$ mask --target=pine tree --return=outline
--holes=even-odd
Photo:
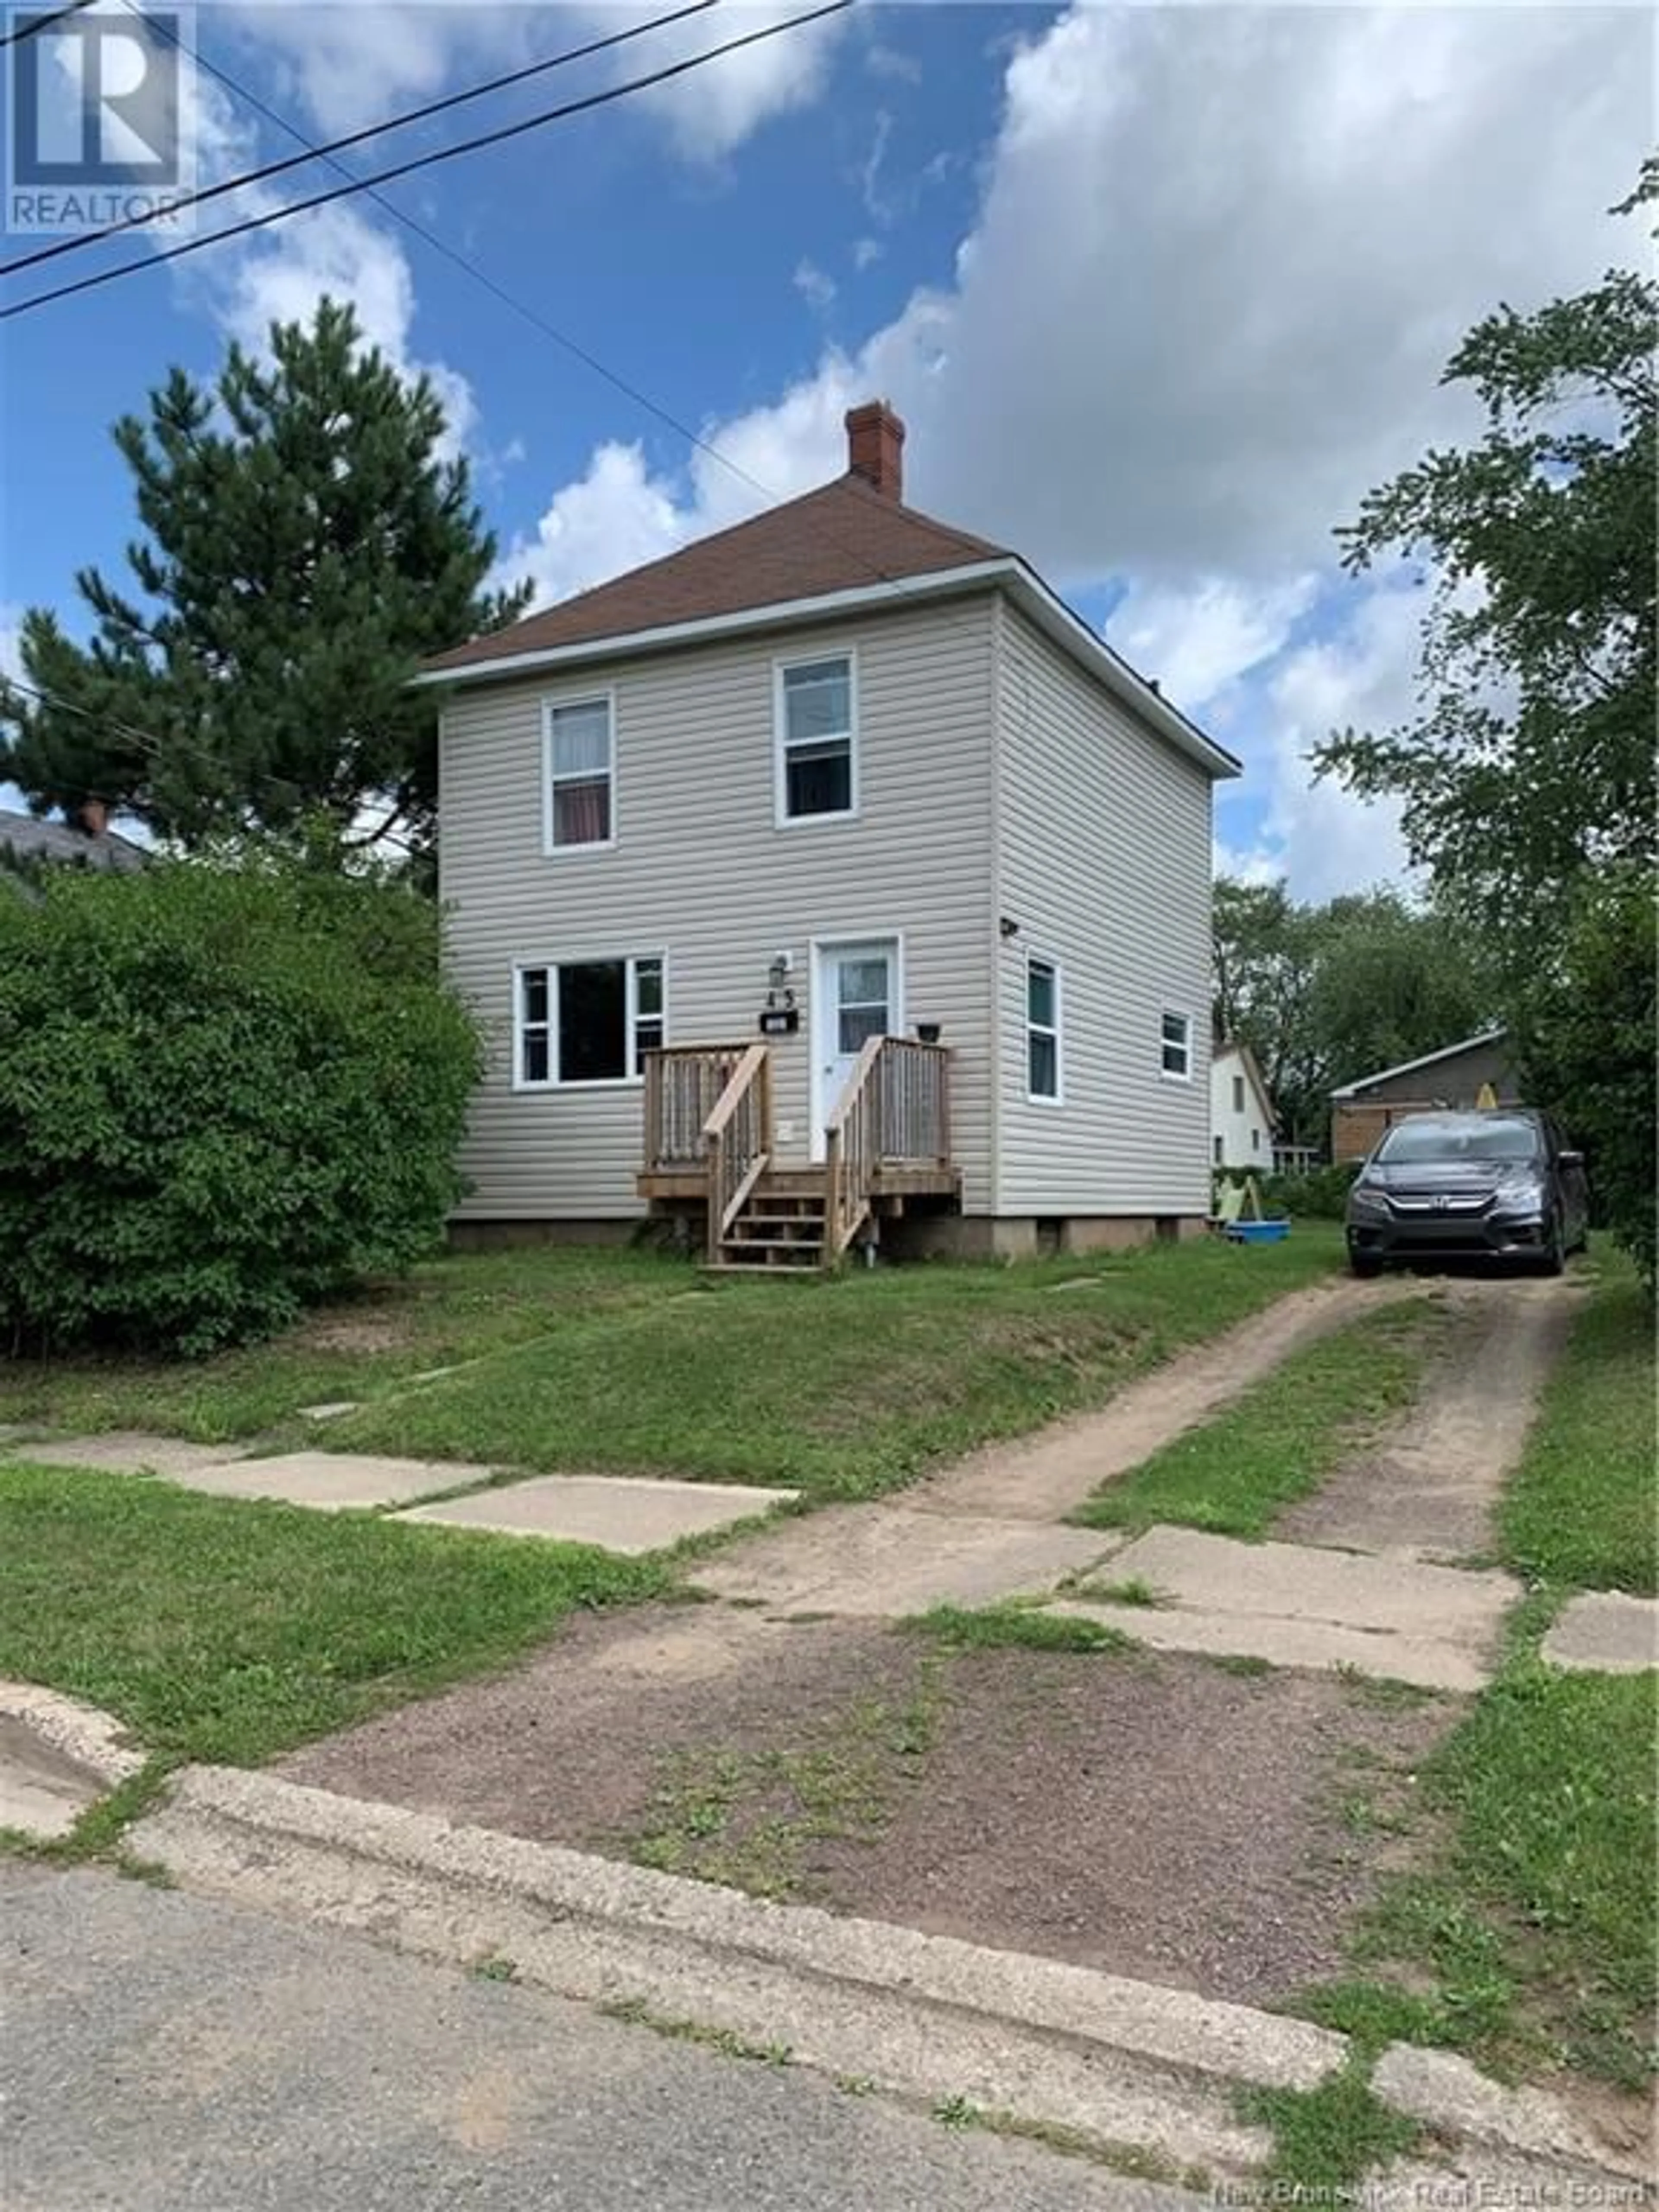
[[[112,434],[133,477],[141,532],[126,548],[133,586],[124,591],[89,568],[76,579],[94,625],[83,648],[42,608],[27,612],[21,641],[25,685],[7,696],[0,768],[40,811],[101,802],[188,846],[248,832],[315,836],[320,821],[340,853],[356,839],[390,835],[418,848],[431,836],[435,800],[435,715],[429,695],[407,688],[419,659],[515,617],[529,595],[483,591],[496,548],[472,500],[466,462],[445,454],[445,412],[428,380],[405,381],[380,352],[365,345],[352,308],[325,299],[310,325],[273,325],[268,362],[233,345],[211,392],[177,368],[150,396],[148,422],[124,417]]]

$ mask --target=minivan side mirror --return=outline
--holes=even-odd
[[[1584,1156],[1581,1151],[1571,1149],[1564,1149],[1558,1153],[1558,1160],[1559,1166],[1570,1168],[1581,1168],[1584,1164]]]

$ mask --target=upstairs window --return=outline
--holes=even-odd
[[[1161,1064],[1163,1075],[1180,1080],[1190,1080],[1192,1070],[1191,1019],[1187,1014],[1164,1012],[1161,1024]]]
[[[778,673],[777,719],[777,800],[780,822],[850,816],[856,809],[856,793],[854,667],[850,655],[780,666]]]
[[[580,702],[548,703],[545,709],[545,843],[550,851],[583,847],[604,847],[614,842],[614,779],[612,707],[609,696]]]
[[[1245,1109],[1245,1086],[1243,1077],[1236,1075],[1231,1079],[1232,1103],[1234,1113],[1242,1114]]]
[[[659,955],[520,968],[518,971],[514,1077],[520,1088],[631,1081],[642,1073],[644,1054],[662,1045],[665,1034],[665,963]]]
[[[1061,1098],[1060,971],[1055,963],[1031,956],[1027,961],[1027,1096],[1035,1102],[1059,1103]]]

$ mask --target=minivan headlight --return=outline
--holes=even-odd
[[[1534,1210],[1541,1206],[1544,1196],[1542,1178],[1534,1168],[1518,1168],[1507,1171],[1498,1181],[1494,1192],[1496,1201],[1506,1210]]]
[[[1379,1184],[1362,1176],[1351,1187],[1350,1201],[1355,1211],[1378,1213],[1385,1212],[1388,1209],[1383,1188]]]

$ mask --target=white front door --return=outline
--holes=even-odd
[[[902,1018],[899,948],[896,939],[819,945],[816,950],[812,997],[813,1089],[812,1158],[824,1157],[826,1121],[841,1097],[865,1042],[870,1037],[897,1033]]]

